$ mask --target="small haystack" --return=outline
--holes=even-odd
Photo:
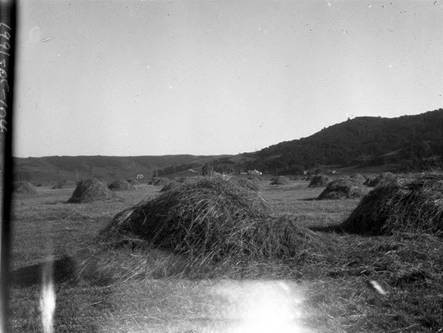
[[[365,187],[355,182],[350,179],[338,179],[330,182],[320,195],[318,196],[318,200],[338,199],[359,198],[363,196],[368,193],[368,189]]]
[[[101,235],[106,241],[113,242],[126,239],[140,238],[148,242],[151,246],[164,249],[186,256],[189,264],[199,266],[223,262],[247,263],[255,259],[296,259],[314,247],[323,245],[318,235],[313,232],[298,226],[289,218],[273,218],[270,214],[270,210],[265,203],[255,192],[249,191],[232,182],[214,177],[180,185],[165,192],[156,198],[139,204],[116,215]]]
[[[61,189],[66,186],[66,182],[67,184],[66,180],[59,180],[61,181],[57,181],[52,187],[52,189]]]
[[[439,180],[422,178],[403,184],[392,182],[385,185],[380,185],[368,194],[360,203],[350,216],[341,226],[343,230],[353,233],[374,235],[391,234],[396,231],[405,232],[417,232],[436,233],[443,234],[443,180]]]
[[[130,191],[135,190],[135,186],[129,183],[128,181],[124,180],[117,180],[113,182],[108,186],[110,190],[115,191]]]
[[[78,182],[78,183],[71,197],[68,201],[70,203],[82,203],[95,201],[100,200],[105,200],[113,198],[114,196],[113,192],[107,187],[105,183],[102,182],[97,179],[93,178],[94,179],[89,179]]]
[[[390,172],[386,172],[380,174],[374,178],[368,178],[364,184],[367,186],[371,187],[375,187],[380,185],[383,186],[388,184],[397,180],[397,176],[394,174]]]
[[[361,174],[357,173],[350,176],[351,181],[353,181],[355,183],[363,185],[367,180],[367,178]]]
[[[159,186],[163,186],[167,185],[170,181],[171,180],[165,177],[153,177],[151,181],[150,182],[151,185]]]
[[[330,178],[324,175],[316,175],[312,177],[309,185],[307,186],[310,187],[325,187],[331,180]]]
[[[16,194],[25,195],[33,195],[38,194],[38,192],[36,188],[30,183],[25,181],[19,181],[14,183],[14,190]]]
[[[164,185],[160,191],[161,192],[165,192],[175,188],[181,185],[182,185],[182,183],[175,180],[171,180],[168,184]]]
[[[290,184],[290,179],[288,177],[284,176],[278,176],[271,179],[271,185],[286,185]]]

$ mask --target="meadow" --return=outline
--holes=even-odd
[[[102,253],[96,249],[97,235],[117,213],[146,198],[156,198],[161,187],[142,184],[136,186],[136,191],[117,191],[117,197],[111,200],[80,204],[66,203],[74,188],[51,189],[47,187],[39,187],[37,196],[16,196],[14,201],[13,284],[11,291],[11,325],[14,332],[42,332],[39,301],[41,287],[37,277],[41,262],[50,256],[57,258],[68,256],[77,262],[94,259],[83,278],[72,281],[56,280],[55,332],[265,332],[269,331],[314,332],[443,332],[443,247],[441,238],[432,235],[399,233],[389,236],[362,236],[316,230],[330,246],[328,252],[310,253],[310,259],[295,267],[273,269],[272,265],[251,268],[255,273],[243,278],[224,269],[216,270],[211,277],[185,276],[179,273],[180,257],[159,249],[124,246]],[[359,199],[331,200],[314,200],[324,188],[308,188],[306,181],[293,181],[287,185],[269,185],[269,181],[262,181],[260,194],[276,215],[290,215],[299,225],[317,230],[340,223],[350,214],[359,203]],[[376,281],[386,293],[382,295],[372,287],[371,281]],[[290,320],[292,327],[279,326]]]

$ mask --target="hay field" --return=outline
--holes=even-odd
[[[128,245],[113,249],[104,255],[98,252],[91,264],[92,270],[81,280],[56,283],[57,306],[55,316],[55,332],[241,332],[258,331],[248,321],[284,312],[277,304],[284,304],[295,316],[290,319],[296,322],[296,332],[437,332],[443,328],[443,248],[441,238],[429,235],[400,234],[367,237],[318,231],[333,246],[328,251],[308,254],[315,260],[308,260],[293,267],[279,267],[280,264],[249,267],[247,274],[255,279],[232,279],[228,269],[220,269],[210,278],[190,278],[177,274],[183,258],[160,249],[134,248]],[[153,198],[159,195],[161,186],[137,185],[135,191],[120,192],[111,200],[80,204],[66,203],[74,188],[53,189],[40,187],[38,196],[16,197],[14,213],[15,233],[13,254],[16,283],[11,292],[11,323],[14,332],[41,332],[39,305],[40,285],[32,278],[41,261],[49,255],[61,256],[68,255],[80,261],[91,256],[84,249],[94,249],[97,235],[109,222],[114,215],[146,198]],[[343,222],[358,204],[360,199],[332,200],[315,200],[324,188],[308,188],[308,182],[296,181],[286,185],[271,185],[267,182],[262,182],[260,194],[278,215],[289,215],[301,226],[319,229]],[[370,286],[370,281],[377,281],[388,294],[380,295]],[[264,309],[256,316],[242,315],[252,309]],[[270,330],[285,332],[277,322]]]

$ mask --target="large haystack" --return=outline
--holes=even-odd
[[[278,176],[271,179],[271,185],[285,185],[290,184],[290,179],[288,177],[284,176]]]
[[[377,176],[373,178],[368,178],[365,183],[366,186],[374,187],[379,186],[383,186],[388,184],[397,180],[397,176],[394,174],[390,172],[384,172],[386,173],[382,173]]]
[[[97,179],[93,178],[94,179],[89,179],[80,181],[77,185],[71,197],[68,201],[70,203],[82,203],[95,201],[100,200],[105,200],[113,198],[114,196],[113,192],[107,187],[105,183],[102,182]]]
[[[346,221],[341,226],[343,230],[353,233],[378,235],[385,234],[391,234],[395,231],[437,233],[443,234],[443,180],[425,179],[419,179],[405,184],[394,182],[379,186],[372,191],[364,198]]]
[[[277,219],[270,216],[270,211],[265,203],[255,192],[249,191],[234,183],[215,177],[184,184],[165,192],[156,198],[137,205],[118,214],[101,234],[106,241],[140,238],[146,240],[152,246],[185,255],[191,263],[199,265],[216,263],[237,258],[236,262],[247,262],[254,259],[293,259],[298,257],[303,249],[322,245],[316,234],[306,229],[297,226],[288,218]]]
[[[168,180],[168,183],[165,185],[163,187],[160,191],[160,192],[164,192],[168,191],[172,189],[175,189],[184,184],[190,184],[195,183],[203,179],[205,179],[208,177],[198,176],[194,176],[192,177],[183,177],[176,179],[172,180]]]
[[[25,181],[19,181],[14,183],[14,189],[15,193],[22,195],[34,195],[38,193],[37,189],[30,183]]]
[[[108,187],[110,187],[108,188],[114,191],[131,191],[135,189],[135,186],[129,183],[128,181],[124,180],[115,180],[117,181],[113,181]]]
[[[227,177],[218,176],[204,177],[199,176],[195,177],[189,177],[185,179],[181,182],[174,180],[171,181],[163,187],[160,192],[170,191],[168,190],[175,189],[184,184],[190,184],[195,183],[203,179],[213,178],[228,181],[243,188],[247,190],[252,191],[258,192],[260,189],[258,181],[251,180],[247,178],[241,177],[233,177],[225,178]]]
[[[350,179],[338,179],[330,182],[320,195],[318,196],[317,200],[332,199],[339,199],[358,198],[362,197],[368,193],[368,189],[365,187],[355,182]]]
[[[330,178],[324,175],[316,175],[312,177],[309,185],[307,186],[310,187],[325,187],[331,180]]]
[[[256,192],[260,191],[259,179],[257,178],[251,178],[237,177],[233,177],[229,179],[231,180],[230,181],[235,183],[244,188],[250,191],[254,191]]]

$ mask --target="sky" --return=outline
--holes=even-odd
[[[214,155],[255,151],[276,143],[308,136],[327,126],[358,116],[393,117],[439,109],[443,104],[443,0],[419,1],[348,1],[184,0],[67,1],[21,0],[20,4],[15,122],[15,155],[20,157],[58,155],[114,155],[123,156],[181,154]]]

